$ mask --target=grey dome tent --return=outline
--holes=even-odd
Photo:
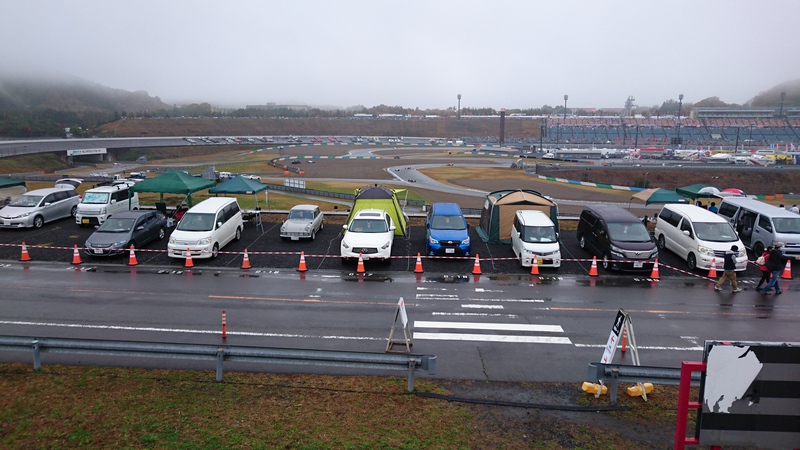
[[[536,191],[520,189],[516,190],[505,190],[495,191],[487,194],[477,231],[483,241],[492,244],[507,244],[511,242],[511,228],[517,210],[539,210],[548,215],[555,225],[555,232],[559,231],[557,204]]]

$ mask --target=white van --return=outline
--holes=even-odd
[[[770,246],[777,242],[783,242],[782,251],[787,258],[800,259],[800,216],[784,209],[753,199],[745,197],[725,197],[720,205],[718,214],[726,219],[737,230],[739,237],[746,247],[752,249],[756,257],[760,256],[766,247]]]
[[[558,236],[554,224],[548,216],[541,211],[533,210],[517,210],[513,221],[511,233],[512,249],[523,267],[531,267],[535,255],[538,266],[558,268],[561,264],[561,256]]]
[[[183,216],[170,236],[168,247],[168,256],[174,258],[186,258],[187,251],[191,253],[192,258],[215,258],[221,248],[231,241],[240,239],[244,225],[241,211],[236,198],[224,197],[215,197],[203,201],[188,210]]]
[[[139,201],[138,193],[129,191],[130,185],[124,183],[110,186],[104,186],[90,189],[85,192],[80,203],[78,205],[75,217],[77,224],[82,226],[93,225],[99,225],[105,222],[111,216],[120,212],[131,210],[138,210],[140,206]]]
[[[657,216],[657,222],[655,230],[655,236],[659,249],[669,249],[685,260],[690,270],[699,269],[710,270],[713,261],[717,269],[722,269],[724,254],[734,245],[738,246],[739,252],[736,258],[736,271],[746,271],[748,261],[745,247],[730,224],[722,217],[705,209],[694,205],[676,204],[666,204]]]

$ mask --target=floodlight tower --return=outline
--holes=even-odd
[[[461,94],[459,94],[457,95],[458,103],[457,116],[457,120],[460,120],[460,108]]]
[[[780,94],[780,99],[781,103],[780,104],[780,108],[779,117],[781,118],[783,117],[782,113],[784,102],[786,96],[786,92],[784,91],[783,90]]]

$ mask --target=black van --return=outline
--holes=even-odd
[[[658,257],[658,250],[655,242],[647,229],[637,217],[628,211],[616,205],[599,204],[586,206],[581,214],[577,230],[577,236],[580,247],[600,258],[603,268],[607,269],[637,271],[651,271],[655,261]]]

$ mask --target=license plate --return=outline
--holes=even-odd
[[[291,236],[291,240],[295,241],[300,239],[298,238],[300,237],[295,236]]]
[[[93,253],[98,254],[102,254],[103,252],[103,250],[101,249],[93,249]]]
[[[643,268],[643,262],[641,261],[636,261],[633,263],[633,267],[636,268]]]
[[[11,224],[11,222],[9,221],[5,221],[2,223],[6,226],[10,226]]]
[[[455,249],[451,248],[446,248],[445,251],[445,253],[451,254],[455,253]]]
[[[543,263],[544,260],[542,259],[538,259],[537,262],[538,265],[544,264]]]
[[[85,218],[80,221],[84,224],[88,224],[90,223],[89,219]]]

